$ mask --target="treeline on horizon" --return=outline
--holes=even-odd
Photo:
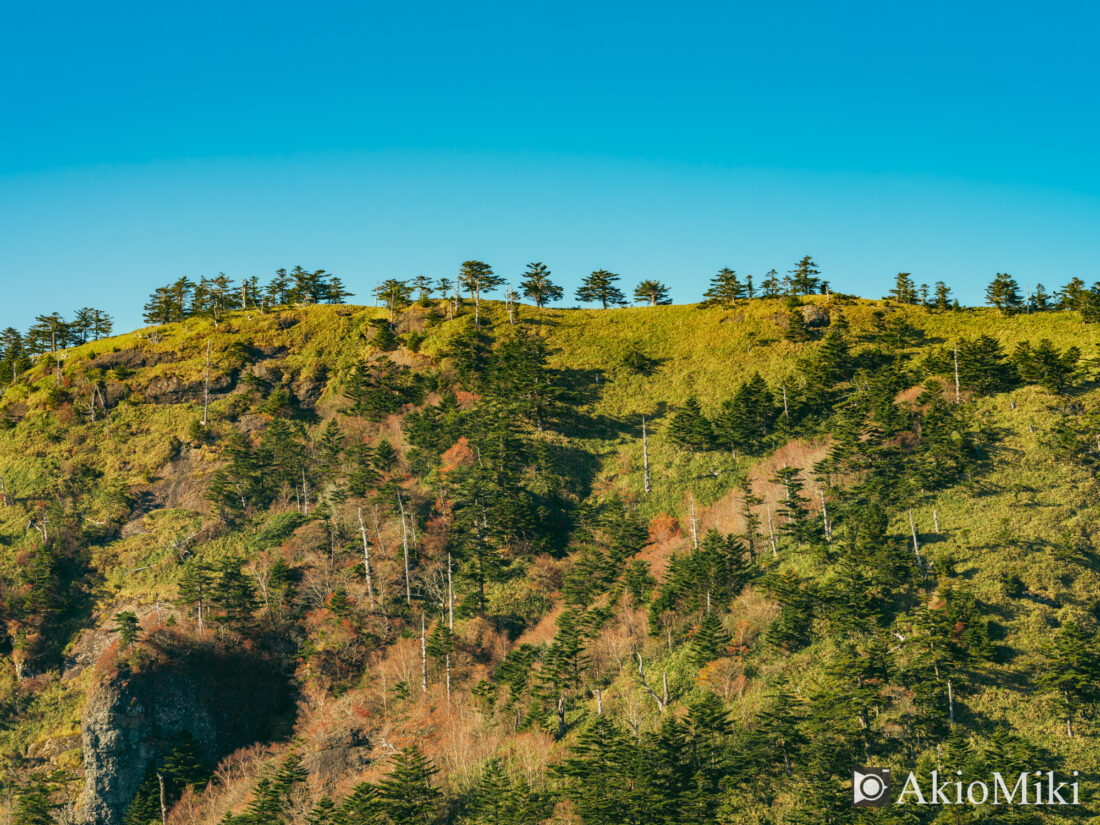
[[[202,277],[196,282],[185,276],[155,289],[142,309],[144,322],[157,325],[198,317],[210,317],[216,325],[225,312],[254,309],[261,312],[289,307],[323,303],[342,304],[354,294],[345,287],[342,279],[321,269],[311,271],[298,266],[279,269],[266,284],[254,276],[235,282],[223,273],[211,278]],[[372,291],[374,302],[389,309],[391,324],[397,313],[416,301],[423,305],[433,299],[446,300],[451,318],[460,310],[464,292],[475,305],[475,325],[480,323],[480,298],[504,288],[503,297],[511,316],[522,296],[540,309],[564,299],[564,289],[552,281],[550,269],[541,262],[531,262],[521,276],[518,291],[483,261],[464,261],[455,280],[421,275],[405,280],[392,278],[375,285]],[[0,386],[12,384],[36,357],[111,336],[114,318],[102,309],[84,307],[75,311],[70,321],[57,312],[39,315],[25,333],[11,326],[0,332]],[[801,296],[834,294],[810,255],[803,257],[785,276],[771,268],[757,284],[750,273],[742,276],[724,266],[712,278],[698,307],[730,307],[745,300],[787,298],[793,309]],[[1025,289],[1008,273],[997,273],[985,292],[987,303],[1004,313],[1079,310],[1085,322],[1100,322],[1100,280],[1090,288],[1077,276],[1052,294],[1040,283]],[[942,311],[963,309],[945,281],[917,284],[910,273],[900,272],[885,300]],[[604,309],[629,305],[626,295],[618,286],[622,276],[600,268],[587,275],[574,293],[579,302],[599,304]],[[642,279],[632,291],[633,302],[655,306],[672,304],[669,287],[659,280]]]

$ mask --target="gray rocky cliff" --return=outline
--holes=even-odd
[[[132,671],[124,665],[95,685],[84,710],[82,722],[85,787],[78,810],[79,820],[92,825],[121,825],[125,811],[147,771],[185,735],[193,737],[209,767],[237,748],[275,736],[290,725],[295,701],[287,678],[271,660],[245,651],[228,651],[211,645],[193,644],[160,651],[162,655]]]

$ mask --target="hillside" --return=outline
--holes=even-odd
[[[1093,708],[1100,697],[1100,569],[1096,471],[1100,457],[1100,328],[1073,309],[1008,315],[994,309],[941,310],[816,294],[792,308],[782,300],[601,310],[510,309],[500,302],[464,303],[449,321],[447,302],[421,301],[391,317],[385,309],[334,304],[191,318],[42,355],[0,395],[0,601],[4,622],[0,671],[0,749],[6,812],[48,811],[58,822],[159,823],[162,788],[169,823],[771,823],[872,821],[849,803],[850,768],[867,763],[906,771],[1079,770],[1084,805],[1068,818],[1034,807],[997,822],[1087,821],[1099,813],[1100,754]],[[933,807],[880,812],[875,822],[992,822],[975,809]]]

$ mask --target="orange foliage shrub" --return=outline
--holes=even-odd
[[[446,473],[452,470],[457,466],[471,463],[474,457],[474,453],[471,449],[465,436],[461,436],[454,445],[442,453],[441,458],[441,471]]]
[[[664,542],[684,536],[683,535],[678,518],[662,513],[652,519],[649,526],[649,536],[651,542]]]

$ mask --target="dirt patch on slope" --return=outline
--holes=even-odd
[[[786,467],[794,467],[802,470],[801,476],[804,483],[803,495],[810,500],[809,510],[816,511],[820,509],[819,487],[812,477],[813,466],[826,456],[831,442],[827,439],[794,440],[784,445],[773,454],[760,461],[748,472],[752,493],[763,501],[754,510],[761,520],[762,531],[767,532],[767,508],[771,508],[774,520],[778,504],[785,495],[784,487],[771,481],[777,470]],[[701,536],[713,526],[723,533],[742,534],[745,530],[742,492],[734,488],[708,508],[697,508],[698,529]]]

